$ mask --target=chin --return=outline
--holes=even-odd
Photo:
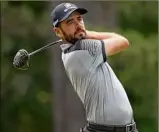
[[[81,33],[76,36],[76,37],[78,40],[81,39],[85,39],[86,38],[86,34],[85,33]]]

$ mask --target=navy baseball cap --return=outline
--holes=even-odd
[[[52,25],[55,27],[57,27],[59,23],[68,18],[71,14],[72,13],[75,11],[79,12],[82,16],[83,14],[87,13],[87,10],[83,8],[80,8],[75,5],[71,3],[62,3],[60,4],[54,8],[51,14],[52,20]]]

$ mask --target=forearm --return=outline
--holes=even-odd
[[[87,31],[87,39],[92,39],[103,40],[103,41],[105,45],[105,47],[104,45],[107,56],[113,55],[119,52],[120,52],[125,49],[129,46],[129,41],[124,37],[120,35],[115,33],[101,32]]]
[[[89,31],[87,29],[86,34],[87,32],[87,39],[94,39],[101,40],[110,38],[115,37],[124,37],[120,35],[112,32],[103,32]]]

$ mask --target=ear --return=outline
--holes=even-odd
[[[61,28],[55,27],[51,29],[53,30],[51,31],[55,32],[56,36],[59,36],[57,37],[62,38],[62,33],[60,29]]]

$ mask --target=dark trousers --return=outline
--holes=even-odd
[[[82,132],[100,132],[95,130],[91,131],[90,131],[86,128],[83,129],[83,128],[79,131]],[[140,132],[136,129],[136,130],[132,132]],[[100,131],[103,132],[108,132],[106,131]],[[118,131],[113,131],[116,132],[120,132]]]
[[[118,130],[115,129],[114,130],[109,130],[109,131],[106,130],[102,130],[102,131],[98,130],[98,128],[96,129],[96,128],[94,128],[92,129],[92,128],[89,128],[89,126],[87,125],[85,126],[85,128],[82,128],[80,129],[80,132],[140,132],[137,130],[137,128],[135,128],[134,130],[131,131],[121,130],[119,128]],[[98,127],[98,126],[97,127]]]

